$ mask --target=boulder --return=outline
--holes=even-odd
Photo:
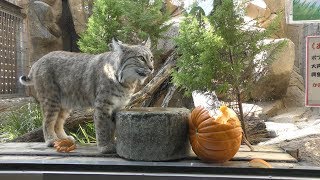
[[[277,115],[285,108],[284,104],[282,100],[274,100],[276,101],[259,102],[258,104],[262,109],[260,114],[259,115],[260,118],[269,119],[267,118],[273,117]]]
[[[304,80],[302,76],[297,72],[298,70],[298,68],[294,66],[295,71],[292,71],[290,80],[286,95],[285,96],[283,99],[284,103],[286,107],[304,107],[305,105],[305,93]]]
[[[279,110],[278,115],[275,116],[268,119],[269,121],[283,123],[293,123],[297,124],[301,122],[305,122],[306,121],[311,120],[312,112],[310,108],[308,107],[295,107],[287,108],[288,107],[284,108],[280,111]]]
[[[264,0],[264,1],[266,5],[271,11],[273,13],[277,13],[285,9],[285,0]]]
[[[275,52],[277,53],[271,63],[268,67],[262,67],[267,69],[267,73],[258,79],[254,85],[250,93],[250,97],[254,100],[274,100],[283,98],[286,94],[288,89],[291,75],[292,74],[295,57],[294,45],[292,41],[288,39],[278,39],[275,41],[270,41],[273,43],[275,42],[286,41],[285,46]]]
[[[183,18],[183,16],[176,16],[169,20],[166,24],[172,24],[170,28],[165,32],[162,34],[163,38],[159,39],[158,42],[157,46],[157,50],[161,52],[161,58],[156,58],[158,59],[160,59],[153,63],[155,63],[155,69],[163,64],[163,62],[170,54],[175,48],[176,46],[174,39],[175,38],[178,36],[179,32],[179,25]]]
[[[188,138],[188,120],[189,110],[185,108],[131,108],[133,109],[122,110],[116,114],[116,146],[117,154],[122,157],[130,160],[147,161],[165,161],[184,158],[186,157],[190,149]]]
[[[269,27],[270,24],[276,19],[278,15],[276,14],[272,14],[267,18],[269,19],[267,19],[260,24],[260,27],[265,28]]]
[[[33,11],[35,12],[37,21],[38,19],[40,24],[32,24],[38,26],[41,33],[39,34],[35,34],[38,32],[31,32],[34,36],[36,35],[40,36],[44,36],[44,38],[48,38],[51,34],[52,35],[57,38],[61,36],[61,31],[60,27],[56,24],[56,20],[55,16],[57,12],[53,12],[56,11],[51,6],[44,2],[40,1],[34,1],[33,5],[32,3]],[[45,31],[49,31],[49,33],[47,32]]]
[[[59,28],[58,23],[61,17],[62,9],[62,1],[49,1],[49,0],[45,2],[41,1],[30,1],[29,4],[27,14],[28,23],[27,24],[27,29],[29,30],[29,34],[30,50],[31,64],[40,58],[44,55],[52,51],[59,50],[63,48],[62,42],[61,31],[60,26]]]
[[[75,0],[68,0],[69,6],[71,12],[74,25],[75,30],[78,35],[79,35],[86,30],[86,25],[88,20],[89,14],[89,12],[85,9],[83,1]]]
[[[281,21],[280,22],[280,27],[278,31],[275,34],[277,38],[282,38],[287,37],[286,35],[286,31],[288,24],[287,26],[284,10],[285,12],[285,4],[286,4],[285,0],[264,0],[266,5],[268,9],[270,9],[271,14],[276,14],[277,16],[281,15],[282,17]],[[263,27],[271,23],[267,21],[267,22],[263,24]],[[270,18],[268,19],[272,21],[272,19]]]
[[[319,133],[314,135],[309,135],[305,137],[301,137],[297,139],[290,140],[286,140],[280,143],[279,144],[280,148],[281,148],[287,151],[290,150],[295,150],[297,155],[296,156],[300,163],[306,164],[311,167],[315,167],[320,166],[320,157],[319,159],[320,153],[320,137]]]
[[[170,16],[175,16],[183,13],[181,12],[183,11],[182,8],[183,3],[179,1],[175,0],[166,0],[164,1],[166,8],[167,12],[168,12],[172,15]]]
[[[246,11],[247,16],[252,17],[250,18],[256,19],[260,22],[261,22],[265,20],[271,15],[271,11],[270,10],[266,5],[263,0],[256,0],[252,1],[247,4]]]

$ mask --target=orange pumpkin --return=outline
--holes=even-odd
[[[230,160],[238,151],[240,147],[242,138],[242,129],[239,120],[232,115],[227,114],[226,111],[219,116],[217,121],[212,117],[210,116],[208,111],[202,107],[199,106],[194,109],[189,117],[189,139],[193,150],[198,157],[202,160],[208,162],[224,162]],[[226,110],[223,106],[219,110]],[[223,116],[229,115],[229,117],[225,117]]]

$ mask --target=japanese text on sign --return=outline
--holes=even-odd
[[[306,92],[306,106],[320,106],[320,36],[308,36],[306,40]]]

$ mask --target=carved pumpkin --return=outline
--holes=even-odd
[[[202,107],[196,107],[191,113],[189,117],[189,138],[192,148],[195,153],[201,160],[209,162],[224,162],[229,160],[236,154],[240,147],[242,138],[242,130],[239,119],[231,112],[229,108],[223,106],[219,109],[223,112],[217,118],[217,120],[209,115],[209,112]]]

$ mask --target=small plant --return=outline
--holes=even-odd
[[[2,116],[2,121],[0,129],[0,133],[1,135],[2,141],[6,141],[14,139],[24,134],[32,131],[40,127],[41,127],[43,118],[39,105],[35,103],[28,103],[28,104],[21,106],[19,109],[5,113],[3,117]]]
[[[215,1],[214,11],[209,16],[205,16],[201,10],[195,11],[187,16],[180,26],[180,33],[176,41],[178,46],[178,50],[181,55],[177,61],[177,70],[173,72],[173,81],[176,85],[185,89],[189,94],[193,91],[197,90],[204,91],[210,91],[214,90],[220,94],[227,96],[229,101],[237,102],[239,109],[239,115],[244,131],[245,129],[242,105],[243,99],[243,95],[250,90],[257,78],[266,72],[266,68],[273,58],[275,50],[279,50],[285,43],[273,44],[262,43],[264,39],[272,37],[272,35],[278,28],[280,18],[269,26],[264,32],[258,29],[247,29],[242,15],[240,7],[235,7],[233,0]],[[254,59],[258,54],[267,51],[269,52],[273,50],[268,57],[257,60]],[[254,71],[257,69],[263,69],[260,71]]]
[[[80,124],[78,130],[75,132],[70,132],[70,133],[76,140],[78,142],[81,144],[83,144],[96,143],[95,130],[94,123],[92,122],[88,122],[81,126]]]

